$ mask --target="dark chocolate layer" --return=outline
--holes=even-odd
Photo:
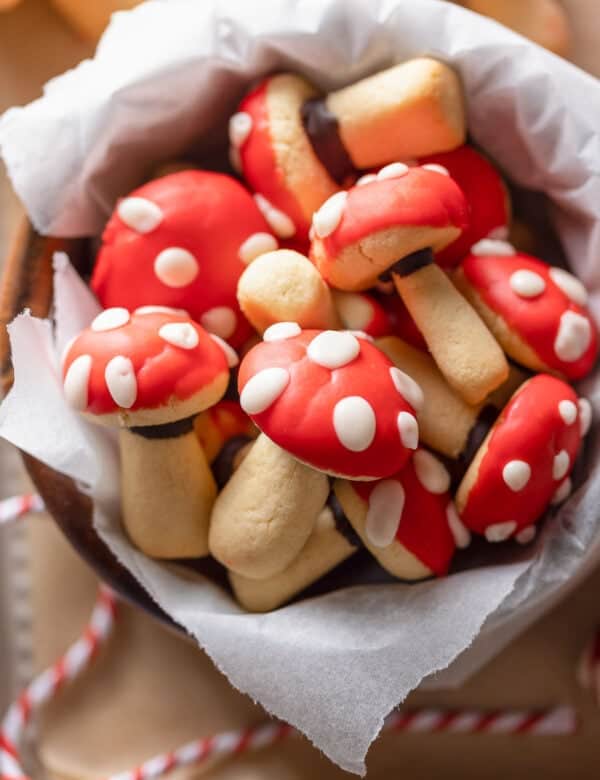
[[[389,269],[390,273],[402,277],[406,277],[427,266],[434,262],[434,256],[431,248],[425,248],[408,255],[398,261]]]
[[[301,108],[301,116],[304,128],[317,157],[335,182],[342,185],[344,181],[354,170],[354,165],[344,146],[340,136],[337,118],[329,110],[324,99],[320,98],[313,98],[306,101]]]
[[[240,449],[252,440],[250,436],[238,435],[230,439],[224,444],[211,466],[212,471],[219,490],[222,490],[233,474],[233,464],[236,456]]]
[[[135,426],[128,429],[133,433],[147,439],[163,439],[176,438],[192,431],[194,427],[194,422],[196,415],[195,415],[170,423],[160,425],[144,426]]]
[[[362,547],[362,541],[349,522],[334,492],[331,491],[326,502],[333,514],[337,531],[353,546],[357,548]]]

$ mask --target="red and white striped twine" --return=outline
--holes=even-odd
[[[39,512],[44,510],[44,502],[38,494],[29,494],[27,495],[18,495],[6,499],[0,500],[0,526],[11,523],[22,518],[30,512]]]

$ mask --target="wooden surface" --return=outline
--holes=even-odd
[[[260,718],[260,712],[246,698],[232,691],[203,654],[163,629],[141,613],[126,609],[115,639],[92,673],[64,695],[47,717],[41,739],[41,752],[54,777],[100,777],[194,736]],[[369,780],[407,775],[411,778],[597,778],[600,771],[600,715],[589,697],[575,686],[574,667],[578,653],[600,616],[600,572],[560,606],[523,635],[457,693],[414,694],[409,703],[479,707],[544,705],[556,702],[574,702],[583,713],[581,734],[570,739],[512,739],[499,737],[415,736],[386,736],[373,747],[369,759]],[[96,581],[45,517],[38,517],[28,529],[34,589],[34,641],[36,666],[41,667],[53,659],[78,632],[91,605]],[[76,39],[42,0],[24,0],[21,6],[0,19],[0,109],[36,98],[44,81],[84,57],[90,48]],[[224,767],[212,776],[228,778],[345,778],[305,742],[298,741]],[[574,58],[593,72],[600,75],[600,29],[597,22],[599,0],[570,0],[564,2],[575,25]],[[13,453],[0,442],[0,497],[20,491],[28,485]],[[20,209],[0,172],[0,261]],[[2,663],[0,659],[0,710],[2,705]]]

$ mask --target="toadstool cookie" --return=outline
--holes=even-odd
[[[249,418],[241,408],[238,402],[231,400],[221,400],[215,405],[198,415],[194,423],[195,431],[209,463],[214,461],[228,441],[236,437],[246,437],[251,440],[257,436],[257,429]]]
[[[203,451],[194,433],[193,420],[198,413],[216,403],[226,391],[233,350],[181,313],[161,307],[145,307],[131,314],[123,307],[104,310],[68,347],[63,364],[64,390],[67,401],[72,407],[95,422],[120,427],[123,523],[134,544],[148,555],[160,558],[196,557],[207,554],[208,519],[215,495],[215,486]]]
[[[590,407],[585,399],[578,399],[573,389],[562,380],[541,373],[522,385],[509,402],[479,449],[460,484],[456,496],[456,506],[464,525],[493,542],[499,542],[513,536],[522,543],[530,541],[535,534],[534,526],[550,503],[564,500],[570,492],[570,473],[579,449],[582,435],[589,425]]]
[[[582,379],[592,368],[598,355],[598,330],[587,309],[587,293],[582,283],[565,270],[550,266],[532,256],[515,252],[511,245],[503,242],[482,241],[475,246],[456,274],[457,284],[472,303],[509,356],[519,363],[533,370],[554,372],[573,380]]]
[[[131,311],[144,305],[164,305],[182,309],[209,331],[238,347],[252,332],[240,312],[236,296],[237,281],[247,264],[260,254],[277,248],[277,242],[252,198],[238,182],[226,175],[205,171],[187,171],[170,175],[147,183],[120,201],[103,234],[103,240],[90,285],[104,306],[122,306]]]
[[[470,535],[458,518],[449,493],[450,477],[443,464],[427,451],[420,448],[402,470],[386,479],[375,482],[361,483],[336,479],[334,490],[347,517],[365,545],[384,568],[396,577],[407,580],[419,580],[433,575],[442,576],[447,572],[456,547],[466,547],[470,540]]]
[[[391,330],[390,320],[384,307],[374,296],[367,293],[351,292],[345,292],[337,290],[332,290],[333,301],[339,317],[345,329],[361,331],[374,338],[382,337],[390,334]]]

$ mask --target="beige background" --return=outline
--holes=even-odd
[[[193,737],[262,719],[261,711],[229,687],[203,654],[132,609],[124,609],[116,637],[90,674],[63,695],[46,719],[40,742],[41,755],[55,777],[101,777]],[[556,610],[543,619],[457,693],[412,695],[409,705],[428,703],[444,706],[502,707],[538,706],[572,701],[581,711],[583,719],[580,735],[566,739],[543,739],[453,736],[385,736],[374,746],[369,757],[369,779],[391,777],[403,772],[414,779],[435,777],[462,778],[598,778],[600,767],[600,716],[590,697],[577,689],[574,678],[575,663],[581,649],[600,616],[600,571]],[[34,663],[39,667],[53,659],[77,633],[86,618],[95,590],[94,577],[76,558],[46,518],[37,517],[21,532],[27,535],[33,581],[33,615]],[[0,109],[36,98],[45,80],[80,60],[88,51],[41,0],[27,0],[16,10],[0,17]],[[299,740],[219,769],[218,778],[330,778],[346,776],[332,767],[307,744]],[[597,22],[600,0],[564,0],[575,26],[574,60],[600,75],[600,28]],[[16,455],[0,442],[0,498],[21,491],[27,484]],[[8,235],[19,211],[16,201],[0,171],[0,263]],[[9,693],[7,670],[9,630],[0,627],[0,710]],[[7,546],[15,531],[0,531],[0,571]]]

